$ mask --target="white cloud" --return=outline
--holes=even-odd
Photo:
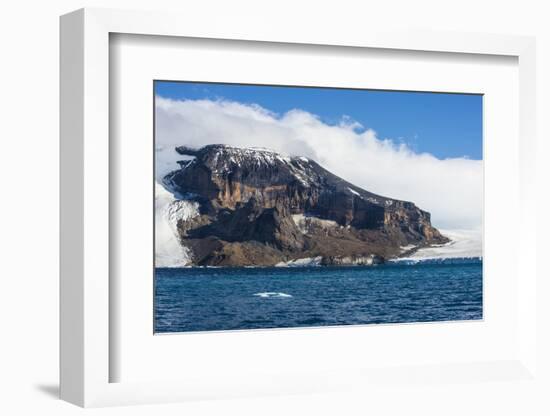
[[[332,172],[365,189],[388,197],[412,201],[432,214],[432,221],[435,226],[451,229],[480,228],[482,215],[482,198],[483,168],[482,161],[459,158],[441,160],[429,154],[417,154],[404,144],[387,139],[379,139],[374,130],[366,130],[357,122],[344,115],[337,125],[327,125],[313,114],[297,109],[278,115],[256,105],[247,105],[231,101],[193,100],[178,101],[156,97],[156,130],[157,178],[178,167],[175,161],[183,158],[173,150],[175,145],[202,146],[206,144],[220,143],[243,147],[256,146],[267,147],[288,155],[305,156],[313,159]]]

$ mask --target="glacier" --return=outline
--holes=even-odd
[[[185,267],[191,260],[191,254],[188,248],[180,243],[177,231],[177,224],[179,220],[185,221],[193,218],[199,215],[199,205],[197,202],[178,199],[163,186],[155,181],[155,267]]]
[[[446,230],[440,229],[441,234],[449,238],[451,241],[445,244],[421,248],[409,256],[396,259],[393,261],[415,261],[460,258],[482,258],[482,229],[468,229]]]

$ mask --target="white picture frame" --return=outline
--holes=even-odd
[[[196,372],[177,381],[112,382],[111,365],[120,358],[111,347],[113,337],[117,336],[110,324],[115,300],[110,294],[117,290],[109,278],[113,265],[109,250],[110,234],[110,172],[115,162],[109,155],[110,117],[109,107],[110,87],[109,68],[110,34],[118,34],[230,40],[252,42],[276,42],[281,44],[326,45],[338,48],[372,48],[390,50],[426,51],[444,54],[499,55],[517,58],[519,70],[519,175],[518,212],[526,212],[535,199],[535,42],[532,37],[455,33],[406,32],[355,29],[330,34],[321,27],[312,26],[306,31],[267,24],[234,27],[230,22],[210,27],[199,19],[175,14],[94,9],[83,9],[61,17],[61,295],[60,320],[61,398],[84,407],[191,400],[201,398],[237,397],[267,394],[321,392],[406,380],[411,374],[407,369],[371,368],[367,371],[332,368],[323,378],[314,372],[296,374],[285,372],[256,379],[235,379],[234,374],[219,374],[215,381]],[[522,273],[517,292],[517,349],[505,359],[464,363],[443,362],[438,365],[418,363],[417,379],[430,379],[436,373],[449,380],[460,380],[475,383],[483,379],[472,374],[479,370],[487,377],[523,380],[536,377],[536,274],[533,245],[536,240],[537,218],[532,214],[520,216],[518,244],[515,248]],[[295,337],[301,332],[293,331]]]

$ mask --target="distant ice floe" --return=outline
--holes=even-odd
[[[177,229],[177,224],[179,220],[185,221],[193,218],[199,215],[199,203],[192,201],[176,199],[173,194],[166,190],[166,188],[157,182],[155,184],[155,267],[182,267],[187,265],[190,261],[190,254],[189,249],[180,244]]]
[[[451,240],[449,243],[420,249],[406,258],[399,258],[394,261],[414,261],[442,259],[473,258],[482,258],[482,233],[480,229],[473,230],[440,230],[441,234],[447,237]]]
[[[292,295],[281,292],[259,292],[261,293],[256,293],[253,295],[259,297],[264,298],[290,298],[293,296]]]

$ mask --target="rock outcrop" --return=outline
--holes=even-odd
[[[376,195],[348,182],[326,170],[314,161],[303,157],[287,157],[266,149],[229,147],[224,145],[210,145],[194,150],[184,146],[176,147],[176,151],[188,158],[179,162],[180,168],[165,176],[164,184],[176,197],[194,200],[200,204],[200,215],[188,220],[177,221],[177,229],[181,243],[191,250],[194,265],[246,266],[255,265],[267,266],[309,257],[322,257],[321,264],[376,264],[400,254],[403,246],[422,246],[445,243],[449,240],[431,225],[429,213],[420,209],[413,203]]]

